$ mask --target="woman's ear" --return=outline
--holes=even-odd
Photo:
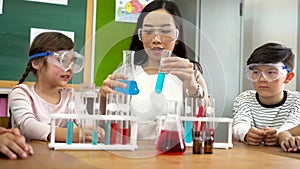
[[[32,60],[31,63],[32,67],[37,70],[41,69],[42,65],[43,65],[42,61],[36,60]]]
[[[286,79],[285,79],[284,83],[287,84],[295,77],[295,73],[293,72],[289,72],[287,75]]]

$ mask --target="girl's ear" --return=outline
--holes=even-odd
[[[295,73],[293,72],[289,72],[287,75],[286,79],[285,79],[284,83],[287,84],[295,77]]]
[[[37,70],[41,69],[42,65],[43,65],[42,61],[37,60],[33,60],[32,62],[31,60],[31,64],[33,68]]]

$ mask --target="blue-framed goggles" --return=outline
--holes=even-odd
[[[29,55],[29,60],[40,57],[46,57],[47,62],[52,64],[60,68],[65,71],[67,71],[71,69],[73,72],[74,73],[78,73],[83,69],[84,65],[84,56],[74,51],[68,50],[63,50],[55,52],[50,51],[39,53],[34,54],[30,56]]]
[[[255,82],[259,81],[262,75],[264,79],[269,82],[272,82],[280,78],[285,76],[288,73],[292,71],[285,65],[281,62],[274,64],[273,63],[267,64],[263,64],[257,63],[259,64],[250,64],[245,67],[245,75],[250,81]]]

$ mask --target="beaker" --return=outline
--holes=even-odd
[[[119,81],[126,84],[127,86],[128,87],[124,88],[115,87],[114,90],[125,94],[128,95],[136,95],[140,92],[139,91],[136,81],[134,79],[135,66],[134,65],[134,55],[135,51],[129,50],[123,50],[123,62],[121,67],[118,73],[122,73],[128,76],[128,78],[127,80],[119,79],[117,80]]]
[[[162,128],[159,135],[156,145],[156,149],[159,154],[179,155],[184,153],[186,149],[186,144],[185,146],[183,135],[184,137],[183,131],[183,127],[181,122],[178,117],[179,117],[179,114],[180,106],[177,101],[167,101],[165,104],[163,112],[167,114]]]
[[[162,71],[160,67],[159,68],[157,78],[156,84],[155,87],[155,92],[158,93],[158,94],[162,92],[163,88],[163,87],[165,76],[166,73]],[[162,60],[166,58],[171,56],[172,52],[169,50],[163,50],[162,52],[160,64],[162,63]]]

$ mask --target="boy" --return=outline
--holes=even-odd
[[[247,62],[247,66],[245,68],[245,74],[247,78],[253,82],[254,90],[249,90],[242,93],[235,100],[233,111],[233,135],[235,139],[246,143],[250,145],[258,145],[262,144],[271,146],[277,144],[277,134],[282,131],[287,130],[300,124],[300,93],[296,91],[292,91],[284,90],[284,86],[290,82],[294,78],[295,74],[293,70],[295,62],[295,57],[291,49],[276,43],[267,43],[254,50]]]

